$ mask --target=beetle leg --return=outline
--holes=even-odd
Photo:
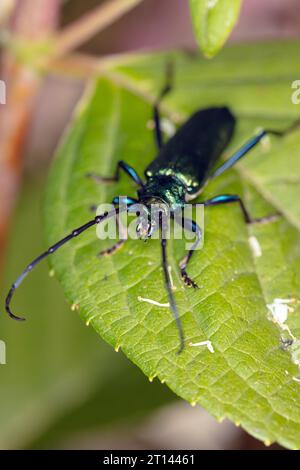
[[[104,177],[96,173],[91,172],[86,174],[86,177],[93,179],[96,183],[101,183],[103,182],[108,183],[115,182],[119,181],[120,177],[120,170],[123,170],[138,186],[142,187],[144,186],[143,182],[137,173],[136,170],[123,161],[119,161],[117,165],[116,171],[114,176],[110,177]]]
[[[210,180],[218,176],[224,172],[228,169],[232,167],[253,148],[268,134],[273,135],[279,137],[283,137],[293,131],[300,126],[300,120],[297,120],[290,126],[286,129],[281,131],[280,130],[268,129],[263,130],[249,140],[239,149],[227,160],[210,175],[209,180]]]
[[[203,202],[204,206],[213,206],[237,202],[239,204],[243,214],[245,222],[248,224],[262,224],[270,222],[277,220],[280,215],[279,213],[275,214],[271,214],[267,216],[260,218],[252,218],[249,213],[242,199],[238,195],[234,195],[222,194],[224,195],[219,195],[212,198]]]
[[[166,80],[165,84],[158,97],[154,104],[153,113],[154,124],[155,136],[155,141],[159,151],[163,146],[163,139],[161,125],[161,121],[159,108],[162,100],[172,89],[173,75],[173,66],[172,62],[166,64]]]
[[[125,235],[125,229],[122,224],[121,224],[117,213],[116,215],[116,225],[117,225],[120,238],[115,244],[108,248],[99,252],[98,255],[100,257],[105,256],[109,256],[113,254],[122,247],[125,242],[127,238],[127,232]],[[115,204],[118,198],[113,199],[113,204]],[[131,202],[132,205],[135,202]],[[130,205],[129,201],[128,204]]]
[[[108,248],[98,253],[98,255],[99,257],[112,255],[113,254],[119,249],[121,248],[126,240],[124,239],[119,239],[115,244]]]
[[[134,204],[138,203],[138,200],[127,196],[123,196],[120,202],[120,196],[117,196],[113,198],[112,203],[115,206],[119,206],[120,204],[121,203],[125,205],[130,206]],[[89,211],[93,213],[97,211],[98,207],[98,205],[96,204],[91,204],[88,209]]]
[[[194,252],[202,237],[202,233],[200,228],[196,222],[192,220],[185,218],[181,218],[181,224],[183,228],[196,234],[197,239],[194,243],[191,248],[180,262],[179,265],[180,270],[183,281],[187,286],[197,289],[198,285],[188,276],[186,269],[189,262]]]

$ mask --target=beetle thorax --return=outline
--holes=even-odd
[[[153,204],[165,204],[172,209],[172,208],[184,205],[186,189],[182,183],[178,181],[176,177],[170,176],[163,176],[160,175],[149,178],[146,184],[138,193],[140,201],[148,205]]]

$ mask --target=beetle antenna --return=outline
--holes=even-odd
[[[115,210],[98,215],[94,219],[75,229],[68,235],[50,247],[44,252],[32,261],[25,269],[17,279],[11,287],[6,298],[5,303],[5,309],[7,313],[12,319],[24,322],[25,318],[14,315],[11,310],[10,305],[13,295],[15,291],[20,285],[23,281],[26,276],[44,259],[56,251],[65,244],[82,233],[89,228],[100,223],[105,219],[119,213],[119,208],[116,208]]]
[[[174,297],[171,280],[170,277],[170,273],[168,267],[166,247],[167,247],[167,241],[165,232],[165,228],[162,221],[162,213],[159,214],[160,219],[161,231],[162,236],[161,240],[162,256],[162,265],[164,273],[165,283],[168,295],[170,307],[174,317],[179,334],[180,344],[177,354],[179,354],[183,351],[184,347],[185,338],[184,337],[183,329],[178,310]]]

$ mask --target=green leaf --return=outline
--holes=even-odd
[[[165,303],[167,298],[162,277],[159,242],[151,239],[148,244],[130,239],[123,248],[111,257],[97,258],[96,253],[108,245],[96,239],[94,229],[76,239],[52,258],[53,266],[70,302],[80,305],[80,315],[111,345],[118,347],[151,378],[156,376],[180,396],[192,404],[198,403],[219,419],[228,418],[267,443],[276,441],[289,448],[300,448],[299,370],[297,365],[299,340],[284,349],[280,340],[289,336],[288,330],[269,319],[267,306],[277,298],[298,298],[300,286],[299,264],[300,256],[299,223],[300,219],[298,189],[294,181],[300,173],[300,131],[280,140],[272,137],[270,150],[260,145],[234,169],[212,182],[205,190],[203,198],[220,193],[236,193],[243,196],[251,213],[257,217],[280,210],[282,215],[277,221],[263,226],[246,227],[238,207],[226,206],[207,209],[205,215],[205,248],[194,254],[189,267],[190,274],[200,287],[197,292],[182,286],[177,267],[184,252],[184,245],[177,240],[170,241],[169,256],[176,289],[175,295],[186,336],[186,347],[181,355],[177,356],[178,334],[170,311],[138,301],[139,295]],[[148,123],[151,116],[150,102],[157,96],[163,81],[164,66],[170,54],[127,58],[108,72],[115,83],[102,78],[85,96],[73,123],[61,146],[50,176],[45,205],[46,226],[50,244],[87,220],[87,209],[91,203],[109,202],[115,194],[135,195],[135,189],[125,176],[117,185],[96,185],[84,177],[85,173],[92,171],[105,175],[113,174],[117,161],[121,158],[129,162],[141,174],[155,154],[152,132]],[[176,65],[176,87],[164,102],[164,111],[169,119],[181,120],[194,110],[207,105],[230,105],[237,117],[237,130],[227,156],[255,132],[258,127],[286,127],[300,111],[291,102],[291,81],[300,73],[297,44],[232,47],[210,63],[179,54],[172,55]],[[295,338],[300,334],[299,302],[286,322]],[[252,251],[248,240],[255,235],[263,253],[258,258]],[[214,349],[213,354],[204,347],[191,347],[188,343],[210,340]],[[285,191],[275,191],[276,184],[284,184]]]
[[[224,44],[231,32],[238,18],[241,6],[241,0],[189,0],[194,32],[199,45],[204,55],[210,58],[217,54]]]

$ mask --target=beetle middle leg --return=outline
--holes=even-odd
[[[120,170],[123,170],[139,187],[143,187],[144,185],[143,181],[142,180],[134,168],[133,168],[125,162],[121,160],[117,163],[117,169],[116,167],[115,175],[111,177],[105,177],[93,172],[88,173],[87,172],[86,177],[93,179],[96,183],[105,183],[118,182],[120,178]]]
[[[118,228],[119,235],[121,238],[114,244],[110,247],[106,249],[99,252],[98,255],[100,257],[104,256],[108,256],[114,254],[117,250],[121,248],[125,242],[127,238],[127,234],[125,234],[125,229],[120,222],[119,218],[119,214],[116,214],[116,224]],[[136,199],[129,197],[124,197],[122,202],[128,206],[126,207],[130,207],[138,202]],[[113,199],[112,203],[113,205],[118,206],[120,205],[120,200],[119,196],[117,196]]]
[[[277,220],[280,214],[272,214],[264,217],[258,218],[252,218],[243,201],[238,195],[233,195],[223,194],[214,197],[203,202],[204,206],[214,206],[223,204],[234,203],[239,203],[244,219],[247,224],[261,224],[271,222]]]
[[[191,248],[180,262],[179,267],[181,272],[181,276],[183,281],[188,287],[192,287],[196,289],[199,288],[195,281],[192,280],[187,273],[186,269],[189,262],[194,252],[202,237],[202,233],[200,228],[196,222],[190,219],[182,218],[180,223],[175,217],[176,222],[181,224],[182,227],[187,230],[196,234],[196,240]]]
[[[120,238],[113,245],[108,248],[103,250],[98,253],[98,257],[107,256],[109,256],[113,254],[122,247],[125,242],[127,238],[125,235],[125,230],[121,223],[120,224],[119,216],[120,215],[116,214],[116,223],[118,230],[118,231]]]

